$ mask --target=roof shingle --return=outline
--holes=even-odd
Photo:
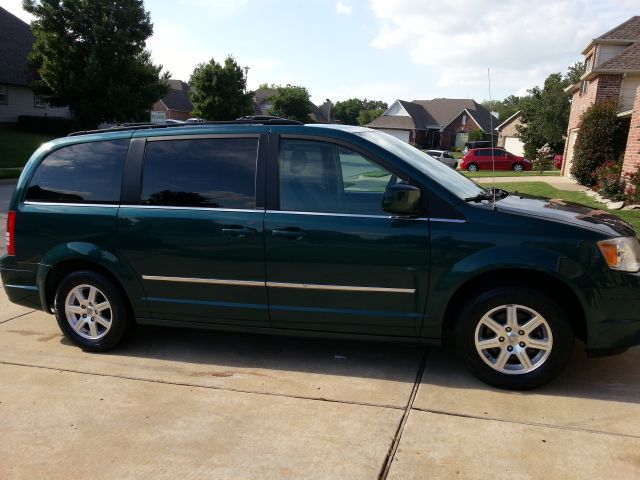
[[[31,50],[35,39],[28,24],[27,24],[4,9],[0,6],[0,83],[24,86],[30,86],[32,78],[29,71],[27,63],[27,56]]]
[[[636,41],[640,40],[640,16],[633,16],[628,20],[597,38],[596,40],[621,40]]]
[[[622,52],[599,65],[598,64],[597,70],[608,70],[631,71],[640,71],[640,41],[630,46]]]

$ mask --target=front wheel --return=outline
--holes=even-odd
[[[572,327],[561,307],[552,299],[542,292],[526,287],[497,287],[482,293],[462,308],[456,324],[456,345],[459,354],[469,369],[479,378],[490,385],[500,388],[520,390],[535,388],[548,382],[555,377],[564,369],[570,358],[574,342]]]
[[[64,335],[86,351],[105,351],[114,347],[123,339],[129,324],[127,309],[119,290],[106,278],[92,271],[77,271],[66,276],[59,285],[54,300],[56,320]]]
[[[468,165],[467,170],[470,172],[474,172],[478,171],[478,166],[476,164],[472,163]]]
[[[514,164],[513,164],[512,168],[514,172],[522,172],[524,169],[522,164],[516,163]]]

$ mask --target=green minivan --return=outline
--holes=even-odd
[[[515,389],[533,388],[549,381],[568,363],[576,337],[582,340],[590,354],[614,353],[640,342],[640,244],[631,225],[608,213],[558,201],[527,197],[497,189],[485,189],[408,144],[382,132],[365,128],[331,125],[307,125],[275,118],[261,118],[239,121],[173,126],[132,125],[76,134],[44,144],[31,157],[20,178],[8,212],[7,253],[1,260],[1,278],[10,301],[54,313],[63,334],[86,351],[103,351],[116,346],[135,323],[285,334],[417,342],[429,345],[452,344],[473,373],[492,386]]]

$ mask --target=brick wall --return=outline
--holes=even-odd
[[[567,132],[567,140],[571,131],[579,127],[580,120],[583,114],[590,106],[599,101],[618,100],[620,95],[622,80],[622,75],[600,75],[589,81],[587,91],[583,94],[581,88],[574,93],[572,100]],[[568,159],[568,153],[569,141],[565,143],[564,159]],[[569,175],[567,165],[563,165],[563,175]]]
[[[480,128],[470,115],[465,112],[463,112],[443,130],[441,137],[441,146],[444,148],[449,148],[453,147],[455,143],[456,133],[470,132],[472,130]],[[463,120],[466,115],[466,121],[464,124]]]
[[[623,164],[623,173],[629,173],[636,172],[640,167],[640,87],[638,87],[636,91],[635,98],[628,136]]]

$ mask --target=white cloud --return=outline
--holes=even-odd
[[[542,82],[549,73],[563,71],[581,57],[580,52],[590,40],[629,18],[633,13],[625,0],[609,0],[605,6],[601,0],[503,0],[499,3],[488,0],[462,0],[447,3],[445,9],[440,2],[425,2],[421,0],[369,0],[374,14],[379,21],[378,33],[371,43],[373,47],[381,49],[396,48],[401,56],[405,51],[413,63],[425,67],[436,75],[438,88],[461,91],[466,87],[473,91],[487,84],[487,67],[491,68],[494,91],[511,92],[522,91]]]
[[[336,4],[336,10],[338,14],[349,15],[351,14],[352,10],[352,6],[343,3],[339,1]]]

